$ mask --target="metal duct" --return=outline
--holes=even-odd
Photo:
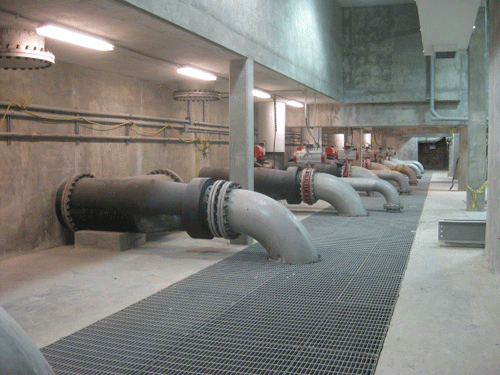
[[[277,200],[286,199],[287,203],[292,204],[298,204],[302,202],[310,204],[315,203],[318,199],[326,201],[336,208],[340,215],[351,216],[367,216],[367,212],[359,196],[353,188],[347,184],[342,179],[323,173],[318,173],[313,169],[303,169],[296,167],[290,167],[285,171],[263,168],[254,168],[254,190]],[[220,179],[228,179],[229,171],[227,168],[203,168],[199,173],[199,177],[208,177]]]
[[[414,185],[418,184],[417,178],[415,173],[413,169],[407,167],[406,164],[398,164],[392,161],[385,160],[381,163],[386,166],[390,168],[391,170],[395,170],[404,174],[408,177],[410,185]]]
[[[357,191],[376,191],[381,193],[385,198],[387,203],[383,206],[387,211],[392,212],[397,212],[403,209],[399,194],[393,186],[388,182],[384,180],[377,178],[355,178],[343,178],[342,180],[346,182],[350,185]]]
[[[55,375],[50,366],[40,351],[30,339],[26,333],[17,323],[12,317],[10,317],[4,309],[0,307],[0,373],[5,374],[34,375]]]
[[[311,239],[298,219],[272,199],[256,193],[239,191],[240,187],[234,182],[201,178],[195,178],[187,184],[169,181],[162,175],[142,176],[110,179],[94,178],[89,174],[77,174],[63,183],[58,190],[56,200],[56,210],[60,222],[73,231],[89,229],[96,230],[149,233],[177,229],[185,230],[191,237],[209,239],[214,237],[235,238],[242,233],[247,234],[259,241],[268,252],[271,259],[293,264],[311,263],[319,259]],[[242,208],[245,207],[246,215],[259,223],[248,222],[242,223]],[[274,226],[275,220],[281,224],[271,232],[267,231]],[[277,236],[279,240],[272,240],[269,236]],[[287,248],[280,247],[287,242]],[[286,237],[291,242],[281,240]],[[233,198],[234,193],[238,199]]]

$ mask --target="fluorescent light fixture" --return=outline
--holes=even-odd
[[[267,99],[271,98],[271,95],[268,93],[264,91],[257,89],[254,88],[252,92],[254,97],[262,98],[263,99]]]
[[[199,69],[193,68],[188,66],[184,66],[177,69],[177,73],[185,75],[194,78],[210,81],[214,81],[218,78],[216,76],[212,74]]]
[[[304,104],[301,102],[294,100],[288,100],[287,99],[286,104],[294,107],[300,108],[304,107]]]
[[[101,51],[110,51],[114,49],[114,46],[106,41],[77,32],[49,24],[40,27],[36,29],[38,35],[44,36],[84,47],[93,49]]]

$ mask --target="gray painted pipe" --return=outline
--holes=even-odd
[[[294,167],[290,167],[285,171],[263,168],[254,168],[254,190],[277,200],[286,199],[287,203],[292,204],[298,204],[304,202],[311,204],[320,199],[327,202],[337,209],[338,213],[345,216],[367,216],[367,212],[361,199],[354,189],[339,178],[325,173],[311,173],[309,182],[311,187],[312,196],[307,197],[310,199],[304,199],[302,187],[303,174],[307,170]],[[203,168],[199,173],[199,177],[208,177],[222,179],[229,179],[229,172],[228,168]],[[324,177],[317,178],[321,175],[332,176],[331,180]]]
[[[392,159],[392,161],[399,165],[404,165],[408,168],[411,168],[414,172],[416,176],[417,179],[421,179],[422,177],[422,175],[419,167],[416,165],[412,163],[407,163],[402,161],[398,159]]]
[[[388,211],[399,211],[404,208],[401,202],[400,197],[396,189],[390,183],[386,181],[381,179],[365,178],[343,178],[343,180],[353,187],[357,191],[376,191],[381,193],[386,199],[386,203],[383,207]]]
[[[319,260],[311,238],[301,223],[286,207],[267,196],[254,192],[240,189],[231,191],[228,202],[228,221],[231,228],[235,231],[244,233],[255,239],[267,249],[271,259],[293,264],[302,264],[314,262]]]
[[[408,179],[401,173],[396,171],[388,170],[372,170],[378,177],[384,180],[391,181],[395,181],[399,188],[399,194],[411,194],[411,190]]]
[[[367,216],[368,214],[359,196],[353,187],[345,181],[346,179],[336,177],[332,175],[324,173],[314,173],[314,195],[316,199],[327,201],[334,206],[341,215],[350,216]]]
[[[214,237],[235,238],[241,233],[249,235],[262,243],[272,259],[280,259],[284,262],[301,264],[318,261],[318,256],[310,238],[304,227],[289,210],[279,203],[261,194],[241,191],[239,186],[233,182],[206,178],[195,178],[187,184],[169,181],[160,175],[107,179],[94,178],[89,174],[79,173],[61,184],[56,195],[56,212],[61,223],[73,231],[86,229],[125,232],[136,232],[149,233],[177,229],[185,230],[191,237],[210,239]],[[252,219],[245,222],[241,221],[244,215]],[[271,220],[278,223],[273,226]],[[286,249],[281,246],[286,243]],[[271,239],[276,236],[279,240]]]
[[[416,165],[419,169],[422,175],[423,174],[425,173],[425,170],[422,164],[419,162],[415,160],[405,160],[402,162]]]
[[[384,159],[383,164],[387,166],[392,170],[395,170],[404,174],[409,178],[409,181],[410,185],[415,185],[418,183],[416,175],[413,169],[409,168],[404,164],[398,164],[392,161],[385,160]]]
[[[36,346],[29,338],[25,331],[21,328],[13,318],[9,316],[5,310],[0,307],[0,373],[12,375],[55,375],[50,366],[40,351]]]
[[[391,169],[387,166],[383,164],[379,163],[372,162],[370,165],[370,170],[380,170],[391,171]]]
[[[365,168],[357,166],[351,166],[351,175],[348,177],[356,177],[375,178],[379,178],[374,172]]]

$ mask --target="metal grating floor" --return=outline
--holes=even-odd
[[[277,264],[267,260],[265,251],[258,243],[139,302],[42,349],[43,353],[57,374],[363,374],[373,374],[375,370],[397,298],[430,179],[428,172],[409,196],[402,196],[404,210],[400,213],[386,213],[382,208],[384,197],[364,197],[370,216],[350,218],[335,215],[328,209],[319,212],[303,221],[322,256],[322,261],[315,264],[296,266]]]

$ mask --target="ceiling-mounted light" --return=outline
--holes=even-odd
[[[194,78],[210,81],[214,81],[218,78],[216,76],[212,74],[202,70],[187,66],[184,66],[177,69],[177,73],[185,75]]]
[[[286,104],[294,107],[300,108],[304,107],[304,104],[301,102],[294,100],[288,100],[287,99]]]
[[[84,47],[101,51],[110,51],[114,49],[113,45],[101,39],[97,38],[67,29],[52,25],[48,24],[50,25],[45,25],[38,28],[36,30],[38,34],[46,37],[55,39]]]
[[[262,98],[263,99],[267,99],[271,98],[271,95],[268,93],[264,91],[257,89],[254,88],[252,91],[254,97]]]

